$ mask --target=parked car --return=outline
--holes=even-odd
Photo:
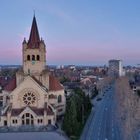
[[[103,98],[97,98],[96,101],[99,101]]]

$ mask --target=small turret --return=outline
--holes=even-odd
[[[26,39],[25,36],[22,44],[26,44],[27,42],[26,43]]]

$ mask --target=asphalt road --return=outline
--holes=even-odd
[[[99,102],[100,102],[97,107],[96,110],[93,109],[89,117],[82,134],[80,140],[122,140],[120,132],[119,125],[116,120],[115,113],[116,109],[115,108],[115,102],[114,98],[115,92],[114,86],[112,86],[112,88],[107,91],[106,90],[105,96],[102,97],[102,100],[98,101]]]

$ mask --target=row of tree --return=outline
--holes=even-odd
[[[66,132],[68,136],[79,136],[81,132],[85,122],[90,112],[92,107],[89,96],[88,95],[86,96],[84,92],[79,88],[76,88],[74,91],[74,93],[71,98],[67,101],[66,111],[63,122],[63,126],[62,126],[64,131]]]
[[[0,76],[7,77],[11,77],[15,76],[17,69],[3,68],[5,69],[1,69],[0,74]]]

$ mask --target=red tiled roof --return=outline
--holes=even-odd
[[[38,30],[35,16],[34,15],[31,29],[29,40],[28,43],[28,48],[33,48],[31,49],[38,48],[39,47],[40,39]]]
[[[8,84],[11,79],[9,77],[5,77],[4,76],[0,77],[0,86],[4,87]]]
[[[10,80],[8,84],[4,87],[4,90],[9,91],[11,91],[15,89],[16,87],[16,77],[14,77],[14,78]]]
[[[54,91],[65,89],[63,87],[58,80],[59,79],[56,79],[53,75],[49,75],[49,90]]]

